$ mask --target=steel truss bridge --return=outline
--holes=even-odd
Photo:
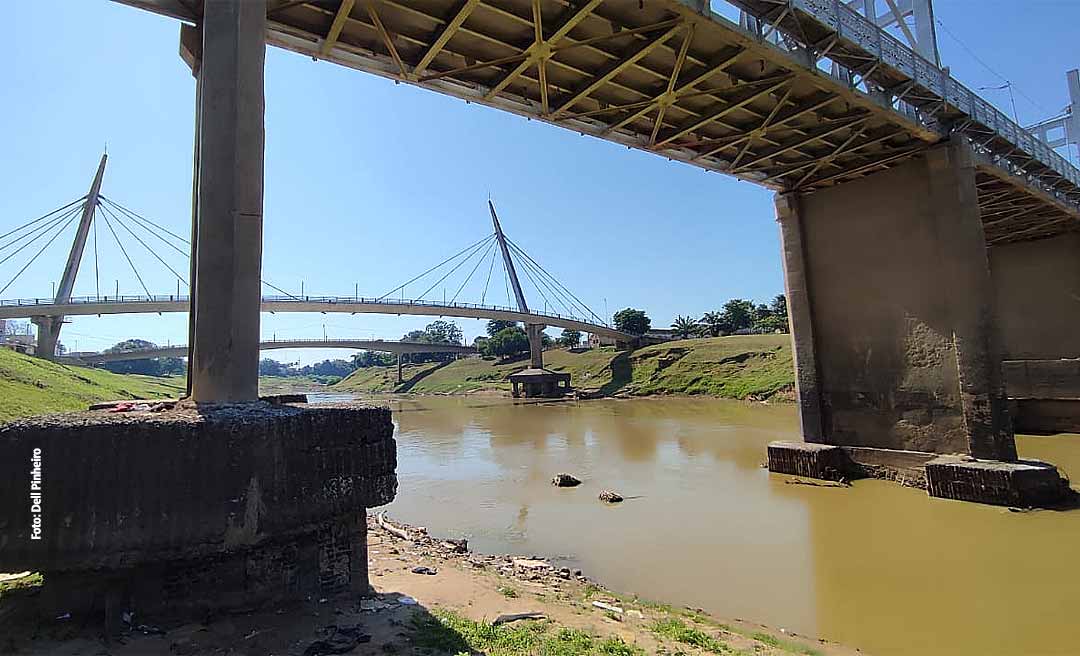
[[[978,196],[987,241],[992,244],[1051,236],[1080,227],[1080,172],[1050,147],[948,74],[924,38],[916,39],[900,14],[890,21],[871,14],[876,1],[796,0],[735,0],[711,4],[733,6],[744,13],[738,24],[711,10],[708,0],[309,0],[269,0],[267,42],[281,48],[539,120],[784,191],[814,191],[897,165],[952,135],[970,141],[978,155]],[[202,3],[188,0],[117,0],[123,3],[198,25]],[[928,0],[886,0],[894,14],[899,7],[922,7],[933,21]],[[899,37],[884,28],[890,25],[904,33]]]
[[[265,341],[260,343],[260,350],[297,349],[348,349],[392,353],[397,355],[441,353],[462,354],[471,354],[477,351],[472,347],[447,344],[433,344],[404,341],[339,339],[295,339]],[[166,357],[186,357],[188,353],[188,346],[164,346],[166,347],[145,348],[106,352],[70,352],[58,358],[61,362],[89,365],[112,362],[148,359]]]

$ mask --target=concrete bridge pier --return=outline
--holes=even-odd
[[[995,294],[979,210],[972,153],[966,143],[955,141],[928,150],[922,157],[854,181],[808,193],[793,192],[777,195],[776,206],[781,232],[787,294],[797,373],[796,388],[804,443],[774,443],[768,448],[771,471],[830,478],[874,475],[928,488],[932,495],[1010,505],[1030,505],[1055,501],[1067,490],[1054,467],[1018,461],[1004,393],[994,305]]]
[[[57,321],[58,317],[47,316],[31,317],[31,322],[36,326],[36,337],[35,356],[47,359],[51,359],[55,357],[57,346],[59,339],[59,332],[57,329]]]
[[[200,88],[198,103],[196,229],[193,252],[195,276],[191,310],[194,314],[194,331],[189,369],[192,399],[198,402],[240,402],[257,400],[261,287],[264,156],[264,71],[266,24],[266,0],[254,0],[246,2],[205,2],[199,63],[195,70]]]
[[[530,354],[530,367],[537,369],[544,369],[543,356],[543,335],[544,325],[534,324],[526,324],[526,332],[528,337]]]
[[[990,264],[998,313],[1007,393],[1016,430],[1023,432],[1080,432],[1080,277],[1080,234],[1074,232],[1039,240],[1002,243],[990,247]]]
[[[316,406],[272,404],[258,399],[258,370],[263,188],[263,75],[267,1],[206,1],[196,37],[185,27],[181,42],[199,83],[193,293],[194,333],[190,360],[191,398],[159,411],[90,411],[67,417],[32,418],[0,426],[0,518],[0,561],[6,566],[44,572],[46,584],[36,603],[39,617],[70,611],[80,621],[104,619],[106,634],[120,626],[121,613],[136,609],[145,622],[158,613],[205,615],[208,611],[348,592],[368,592],[365,508],[390,502],[396,493],[396,446],[388,410],[351,404]]]

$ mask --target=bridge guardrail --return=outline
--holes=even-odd
[[[263,303],[311,303],[344,304],[350,303],[389,306],[412,306],[437,307],[483,310],[523,314],[518,309],[509,307],[462,302],[447,303],[420,299],[388,299],[375,297],[337,296],[306,296],[262,296]],[[190,297],[186,295],[120,295],[104,296],[94,296],[72,297],[65,305],[80,305],[114,303],[129,304],[151,304],[169,302],[190,303]],[[528,314],[539,319],[548,318],[571,321],[610,328],[609,324],[565,314],[530,312]],[[0,307],[25,307],[57,305],[54,299],[22,299],[0,300]]]

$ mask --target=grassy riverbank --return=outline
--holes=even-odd
[[[706,395],[733,399],[767,398],[790,391],[795,383],[789,335],[749,335],[675,341],[627,352],[607,348],[576,352],[560,349],[545,351],[545,365],[554,371],[570,372],[576,389],[612,396],[619,395],[631,396],[677,394]],[[396,367],[376,367],[358,370],[331,389],[367,393],[398,392],[461,394],[510,391],[507,376],[528,366],[527,358],[506,362],[494,359],[467,358],[444,364],[409,365],[404,368],[402,385],[396,384]]]
[[[156,377],[114,374],[105,370],[67,366],[27,356],[5,349],[0,349],[0,422],[28,415],[77,410],[83,410],[92,403],[108,400],[170,398],[184,393],[185,383],[182,377]]]

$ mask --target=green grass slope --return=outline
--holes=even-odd
[[[546,366],[551,370],[571,373],[574,386],[580,390],[625,395],[699,394],[728,398],[766,398],[793,389],[794,375],[789,336],[785,335],[752,335],[675,341],[627,352],[606,348],[574,353],[564,349],[550,350],[544,353]],[[376,367],[358,370],[331,389],[337,391],[380,393],[403,391],[440,394],[460,394],[487,391],[510,391],[508,375],[528,367],[527,358],[505,363],[496,359],[466,358],[442,366],[431,364],[406,366],[403,376],[406,382],[403,386],[396,385],[396,367]]]
[[[631,380],[624,389],[627,393],[637,395],[670,394],[701,394],[726,398],[766,398],[794,388],[794,368],[789,335],[739,335],[726,337],[676,341],[639,349],[630,355]]]
[[[183,394],[185,389],[184,379],[175,377],[159,378],[146,376],[113,374],[104,370],[67,366],[27,356],[5,349],[0,349],[0,422],[29,415],[85,409],[90,404],[104,400],[170,398]]]

